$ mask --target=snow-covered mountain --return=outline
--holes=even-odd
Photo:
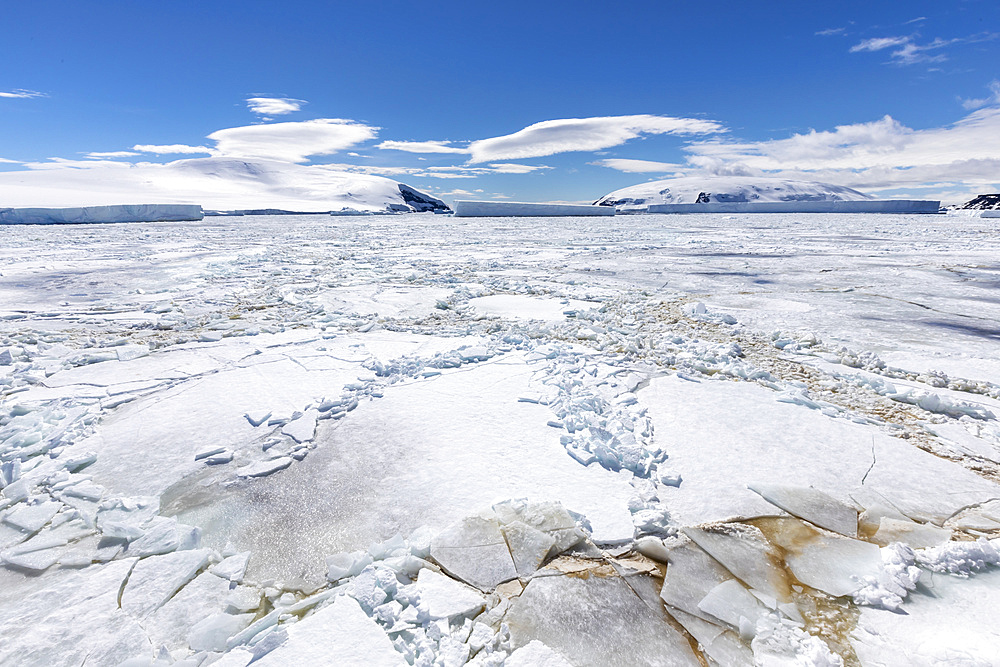
[[[112,162],[108,161],[64,167],[0,173],[0,207],[70,207],[112,205],[126,203],[161,204],[197,204],[210,210],[276,209],[301,212],[334,212],[349,209],[365,212],[447,210],[445,203],[389,178],[344,172],[326,165],[303,165],[277,161],[210,157],[179,160],[165,164]]]
[[[1000,193],[995,193],[991,194],[981,194],[971,200],[957,208],[964,210],[1000,210]]]
[[[771,178],[747,177],[683,177],[644,183],[614,191],[599,199],[595,204],[630,209],[644,209],[650,205],[671,204],[761,202],[822,201],[847,201],[870,200],[870,196],[849,188],[825,183]]]

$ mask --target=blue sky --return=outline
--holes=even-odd
[[[52,2],[8,3],[3,12],[5,61],[0,80],[0,206],[13,173],[44,170],[57,185],[62,173],[108,162],[153,163],[218,155],[343,165],[343,169],[384,175],[448,199],[504,197],[519,200],[593,200],[617,188],[679,174],[768,174],[824,180],[886,195],[960,199],[970,193],[1000,189],[1000,4],[994,1],[924,2],[755,3],[737,2],[369,2]]]

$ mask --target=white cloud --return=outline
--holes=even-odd
[[[256,97],[251,97],[246,100],[249,109],[254,113],[264,116],[272,116],[289,114],[300,110],[305,101],[292,98]]]
[[[22,164],[22,162],[20,161],[13,160],[4,158],[0,158],[0,163],[15,164]]]
[[[990,97],[974,99],[966,99],[960,98],[960,102],[965,109],[970,110],[977,109],[992,104],[996,104],[1000,105],[1000,80],[993,80],[987,87],[991,93]]]
[[[961,183],[972,189],[997,182],[1000,171],[1000,106],[977,110],[953,124],[944,127],[914,130],[888,116],[876,121],[840,126],[832,130],[793,135],[785,139],[744,143],[713,141],[693,143],[687,147],[689,165],[709,173],[737,173],[747,175],[768,175],[824,181],[867,190],[918,186],[931,182]]]
[[[663,173],[674,172],[685,168],[685,166],[677,163],[669,163],[636,159],[610,158],[596,161],[589,164],[596,166],[601,166],[606,167],[627,173]]]
[[[892,65],[910,65],[918,63],[927,63],[942,62],[948,59],[944,53],[932,53],[954,44],[968,44],[989,41],[1000,37],[1000,33],[983,32],[965,37],[946,39],[936,38],[930,42],[921,44],[916,41],[916,35],[883,37],[867,39],[856,44],[849,49],[849,53],[866,52],[874,52],[897,47],[890,55]]]
[[[509,174],[523,174],[535,171],[552,169],[544,165],[528,165],[513,163],[492,163],[488,165],[494,173]]]
[[[0,91],[0,98],[19,98],[23,99],[43,97],[48,97],[45,94],[40,92],[22,89],[16,89],[12,91]]]
[[[718,123],[706,120],[648,115],[624,116],[550,120],[533,124],[513,134],[475,141],[469,147],[472,157],[470,163],[537,157],[572,151],[595,151],[619,145],[645,134],[677,134],[681,135],[718,133],[726,130]]]
[[[52,170],[86,170],[108,168],[126,168],[132,166],[131,163],[119,161],[103,159],[74,160],[55,157],[51,157],[44,161],[26,162],[22,164],[28,169],[37,171]]]
[[[92,152],[86,153],[86,157],[96,159],[130,157],[140,155],[140,153],[131,151],[111,151],[109,152]]]
[[[830,36],[843,33],[847,30],[843,26],[838,28],[832,28],[818,31],[813,34],[820,36]]]
[[[289,162],[306,162],[309,156],[332,154],[374,138],[379,128],[344,119],[319,119],[309,121],[276,123],[228,128],[214,132],[207,137],[217,142],[214,153],[222,156],[271,159]]]
[[[544,165],[527,165],[512,163],[503,163],[491,164],[486,167],[456,166],[406,167],[385,167],[369,165],[358,165],[338,163],[317,166],[353,173],[387,176],[394,176],[405,175],[419,177],[427,177],[445,179],[467,179],[489,174],[523,174],[552,168]]]
[[[449,196],[472,197],[476,196],[476,193],[482,193],[482,190],[470,191],[462,189],[457,188],[446,192],[442,192],[438,193],[438,196]]]
[[[157,145],[140,145],[133,146],[133,150],[146,153],[165,154],[212,154],[212,150],[203,146],[192,146],[181,144]]]
[[[872,52],[905,44],[910,42],[912,38],[908,36],[897,36],[893,37],[884,37],[867,39],[853,46],[849,50],[850,53],[863,52]]]
[[[465,154],[469,153],[469,149],[460,147],[450,146],[452,142],[446,141],[424,141],[420,142],[406,141],[385,141],[376,146],[376,148],[387,150],[395,150],[414,153],[418,153]]]

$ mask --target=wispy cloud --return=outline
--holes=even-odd
[[[420,153],[429,154],[433,153],[448,154],[468,154],[470,149],[449,145],[453,142],[447,141],[384,141],[375,148],[386,150],[395,150],[413,153]]]
[[[849,50],[850,53],[864,52],[873,52],[909,43],[913,37],[907,36],[895,36],[893,37],[883,37],[866,39],[853,46]]]
[[[457,188],[448,191],[436,193],[440,196],[450,196],[473,197],[483,193],[484,189],[477,189],[473,191]]]
[[[119,161],[103,159],[99,160],[92,159],[86,160],[74,160],[56,157],[51,157],[44,161],[36,161],[23,163],[27,169],[38,171],[57,170],[75,170],[110,169],[128,168],[132,166],[131,163]]]
[[[88,158],[95,159],[118,158],[138,156],[140,153],[132,151],[111,151],[109,152],[91,152],[84,154]]]
[[[684,169],[685,165],[674,163],[669,163],[637,159],[613,158],[608,158],[589,163],[590,165],[606,167],[627,173],[666,173],[675,172]]]
[[[907,25],[924,21],[928,20],[927,19],[927,17],[921,16],[913,19],[911,19],[903,23],[903,25]]]
[[[971,98],[969,99],[959,98],[961,105],[968,110],[974,110],[988,105],[995,104],[1000,105],[1000,80],[995,79],[986,87],[992,92],[990,96],[983,98]]]
[[[839,27],[837,28],[833,28],[817,31],[813,34],[820,36],[829,36],[846,33],[846,27]]]
[[[918,35],[880,37],[867,39],[856,44],[849,49],[849,53],[870,52],[875,52],[890,48],[894,49],[890,55],[890,63],[902,66],[911,65],[919,63],[933,63],[942,62],[948,59],[947,55],[941,51],[945,48],[957,44],[968,44],[989,41],[1000,37],[1000,33],[984,32],[964,37],[947,39],[937,38],[929,42],[922,43],[918,42]]]
[[[133,146],[133,150],[143,153],[150,153],[163,155],[182,154],[212,154],[212,150],[203,146],[192,146],[183,144],[151,145],[138,144]]]
[[[19,98],[23,99],[32,98],[47,97],[47,95],[40,92],[22,89],[17,89],[10,91],[0,91],[0,98]]]
[[[700,119],[647,115],[599,117],[551,120],[536,123],[512,134],[475,141],[470,144],[471,163],[538,157],[573,151],[595,151],[619,145],[645,134],[664,134],[687,135],[710,134],[724,132],[725,128],[717,122]]]
[[[254,113],[263,116],[272,116],[285,115],[294,112],[299,111],[306,101],[292,98],[262,97],[251,97],[246,100],[249,109]]]

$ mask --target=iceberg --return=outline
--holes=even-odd
[[[114,205],[62,208],[0,208],[0,224],[74,224],[97,223],[143,222],[200,221],[204,216],[201,205],[173,204]]]

